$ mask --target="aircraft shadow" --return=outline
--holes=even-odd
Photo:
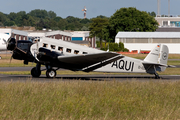
[[[1,77],[1,80],[20,80],[20,81],[24,80],[27,81],[25,80],[41,81],[51,81],[68,80],[79,80],[96,81],[110,81],[115,80],[119,81],[130,80],[165,80],[180,79],[180,77],[176,78],[168,76],[164,77],[166,76],[160,76],[160,79],[155,79],[155,77],[153,76],[142,76],[144,75],[136,76],[131,76],[127,75],[129,76],[122,75],[124,76],[115,75],[117,76],[110,75],[112,76],[100,76],[96,75],[92,76],[84,76],[86,75],[80,76],[72,76],[74,75],[68,76],[68,75],[66,76],[62,75],[64,76],[59,76],[55,78],[48,78],[44,76],[42,76],[38,78],[34,78],[30,76],[20,75],[11,75],[7,77]]]

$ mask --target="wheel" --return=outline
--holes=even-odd
[[[160,77],[159,76],[155,76],[155,79],[160,79]]]
[[[39,77],[41,75],[41,71],[36,69],[36,67],[34,67],[33,69],[32,67],[31,73],[32,77]]]
[[[46,76],[49,78],[53,78],[56,77],[56,70],[52,69],[48,69],[46,72]]]

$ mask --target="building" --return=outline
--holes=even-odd
[[[159,27],[180,27],[180,17],[155,17],[155,18],[159,24]]]
[[[37,31],[32,30],[28,31],[28,30],[23,31],[25,30],[20,30],[9,28],[0,28],[0,33],[3,33],[8,34],[15,38],[17,40],[29,40],[38,39],[42,37],[47,37],[55,39],[60,40],[71,42],[78,44],[84,45],[95,48],[96,44],[95,39],[95,37],[91,38],[89,36],[89,31],[59,31],[61,30],[53,31],[45,31],[47,30]]]
[[[129,49],[130,51],[137,50],[138,50],[138,54],[141,51],[149,51],[154,48],[154,46],[158,44],[158,43],[165,44],[169,47],[169,53],[174,54],[180,54],[180,33],[178,32],[118,32],[118,33],[115,38],[115,42],[117,43],[121,42],[124,43],[125,48]]]

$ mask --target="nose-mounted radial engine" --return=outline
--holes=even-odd
[[[13,58],[16,59],[20,60],[24,60],[24,64],[28,64],[28,62],[32,62],[36,63],[36,67],[32,68],[31,73],[32,76],[35,77],[39,77],[41,74],[41,69],[40,71],[41,65],[42,64],[43,64],[46,65],[47,68],[48,68],[46,72],[47,77],[51,77],[51,78],[56,76],[56,71],[47,65],[48,63],[46,63],[47,61],[52,60],[54,60],[54,57],[58,57],[53,55],[54,52],[47,51],[49,50],[45,50],[42,48],[38,49],[39,52],[37,54],[37,58],[34,57],[36,56],[33,56],[30,50],[30,49],[34,43],[30,41],[22,40],[18,40],[18,41],[13,38],[10,38],[7,43],[7,49],[11,51],[13,51],[13,53],[11,59]],[[44,51],[45,53],[47,55],[44,55]]]
[[[7,45],[7,49],[13,51],[12,58],[20,60],[24,60],[24,64],[28,64],[28,62],[36,62],[34,57],[32,55],[30,51],[30,48],[33,43],[31,41],[21,40],[17,41],[13,38],[10,38],[8,41]]]

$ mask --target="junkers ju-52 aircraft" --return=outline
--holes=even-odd
[[[24,60],[24,64],[28,64],[28,62],[32,62],[36,63],[36,67],[32,68],[31,73],[32,77],[39,77],[41,74],[41,65],[46,65],[46,77],[51,78],[56,77],[56,71],[60,68],[68,69],[74,71],[81,71],[88,72],[92,71],[103,72],[113,72],[138,73],[145,73],[154,74],[156,78],[160,78],[156,71],[164,71],[168,66],[167,64],[169,51],[167,46],[160,44],[156,45],[154,49],[150,52],[144,60],[141,60],[129,57],[113,52],[109,52],[103,51],[72,43],[61,40],[59,40],[43,37],[45,38],[41,38],[39,42],[34,43],[30,41],[20,40],[16,41],[13,37],[8,40],[7,49],[13,51],[12,58],[20,60]]]

